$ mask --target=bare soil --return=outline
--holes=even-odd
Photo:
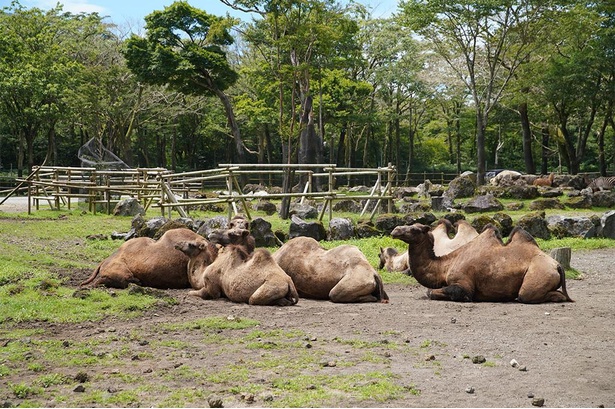
[[[284,362],[308,349],[319,363],[296,369],[303,376],[363,374],[374,372],[391,373],[395,383],[406,389],[383,401],[336,391],[336,398],[312,403],[304,406],[375,407],[528,407],[533,404],[554,407],[615,407],[615,304],[612,299],[615,280],[613,249],[573,252],[571,266],[584,273],[582,280],[568,280],[568,292],[576,303],[528,305],[513,303],[457,303],[426,300],[425,289],[419,286],[391,285],[385,286],[392,302],[388,304],[341,304],[303,299],[293,307],[258,307],[221,300],[204,300],[186,295],[185,290],[167,290],[163,292],[176,298],[178,303],[153,309],[136,319],[109,318],[102,322],[75,325],[40,323],[24,325],[46,328],[44,338],[65,341],[66,345],[86,339],[106,339],[109,350],[124,350],[121,362],[114,367],[83,367],[88,379],[83,385],[86,393],[99,390],[105,397],[140,387],[138,400],[130,402],[129,407],[174,406],[169,399],[172,390],[207,391],[207,397],[189,402],[181,401],[180,406],[208,406],[215,396],[225,407],[280,406],[285,393],[274,383],[286,374],[255,364],[265,357],[269,360],[279,357]],[[297,332],[298,352],[279,347],[286,339],[256,339],[271,344],[272,348],[249,348],[245,345],[204,341],[204,331],[161,330],[161,324],[186,322],[210,316],[250,318],[260,322],[258,329],[265,332],[279,330],[284,334]],[[248,379],[211,383],[198,376],[181,376],[178,368],[190,369],[192,374],[225,371],[229,365],[248,369]],[[64,400],[37,398],[29,400],[45,406],[105,406],[93,402],[83,403],[74,383],[54,387],[63,388]],[[29,381],[36,375],[24,368],[18,376],[0,377],[0,403],[16,406],[25,403],[10,392],[10,384]],[[219,339],[247,334],[255,328],[243,330],[218,330]],[[48,373],[59,372],[74,377],[74,368],[44,368]],[[74,284],[86,277],[89,271],[76,271],[70,282]],[[173,341],[190,345],[179,353],[167,345]],[[245,390],[247,384],[259,384],[263,389],[254,395]],[[358,346],[359,341],[371,343],[369,347]],[[0,348],[8,344],[0,341]]]

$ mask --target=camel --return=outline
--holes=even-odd
[[[455,223],[457,231],[453,239],[449,238],[449,232],[454,231],[453,226],[447,219],[441,219],[436,227],[431,231],[434,238],[434,253],[438,256],[442,256],[451,252],[477,237],[479,234],[466,220],[460,220]],[[380,259],[379,269],[386,267],[387,271],[399,271],[408,274],[409,272],[408,252],[399,253],[396,249],[388,247],[384,249],[380,248],[379,260]]]
[[[206,239],[186,228],[168,230],[158,241],[145,237],[135,238],[125,242],[111,255],[100,263],[88,279],[79,285],[104,286],[118,288],[126,288],[130,283],[157,288],[190,288],[187,271],[188,257],[183,253],[175,249],[175,244],[181,241],[190,241],[203,250],[203,254],[208,254],[210,262],[215,258],[214,249]]]
[[[547,177],[541,177],[534,180],[533,183],[534,186],[544,186],[551,187],[553,184],[554,177],[554,173],[553,172]]]
[[[320,299],[326,299],[338,303],[369,302],[378,302],[387,303],[389,299],[383,287],[382,279],[363,254],[356,246],[348,245],[342,245],[326,251],[314,238],[300,236],[290,240],[281,247],[273,254],[273,258],[278,264],[292,279],[300,296],[305,298]]]
[[[208,263],[208,256],[202,252],[189,241],[176,244],[176,248],[184,253],[189,257],[188,268],[188,276],[193,290],[188,293],[205,299],[216,299],[224,296],[234,302],[255,305],[274,305],[287,306],[297,304],[299,296],[291,278],[276,264],[268,250],[263,248],[257,249],[249,253],[246,243],[249,236],[249,231],[245,229],[229,229],[223,233],[232,237],[222,239],[230,244],[219,249],[217,257],[212,263]]]
[[[433,300],[506,302],[516,300],[522,303],[561,302],[572,301],[567,293],[564,270],[556,261],[541,250],[532,236],[517,226],[511,233],[507,245],[503,243],[496,228],[489,224],[478,237],[454,251],[444,256],[438,257],[433,253],[433,237],[428,226],[416,224],[411,226],[399,226],[392,231],[391,236],[407,243],[410,257],[410,267],[416,280],[422,285],[428,288],[428,297]]]

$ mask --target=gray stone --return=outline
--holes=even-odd
[[[615,239],[615,210],[610,210],[612,211],[607,212],[602,216],[600,220],[601,228],[601,232],[600,234],[602,237]]]
[[[599,207],[611,208],[615,207],[615,191],[598,191],[593,193],[592,200],[592,206]]]
[[[513,228],[513,221],[510,215],[504,213],[498,212],[493,215],[493,219],[500,225],[501,229],[501,233],[503,237],[508,237],[511,232]]]
[[[229,221],[227,217],[223,216],[216,216],[209,219],[204,220],[201,224],[196,233],[204,237],[208,237],[210,233],[211,233],[215,230],[220,229],[227,229]]]
[[[117,203],[113,211],[113,216],[128,216],[145,215],[145,210],[143,206],[139,202],[136,198],[129,198],[121,200]]]
[[[378,216],[375,222],[375,227],[386,235],[390,235],[393,229],[398,226],[403,225],[404,223],[401,217],[397,215],[393,214],[384,214],[379,216]]]
[[[329,240],[347,240],[351,239],[355,237],[355,231],[354,226],[351,219],[345,218],[332,218],[329,223]]]
[[[474,195],[476,188],[476,184],[469,175],[462,175],[454,179],[450,182],[448,190],[446,192],[446,196],[452,199],[459,198],[464,198],[471,197]]]
[[[563,209],[566,207],[556,198],[541,198],[533,201],[529,204],[529,210],[536,211],[536,210],[553,209]]]
[[[359,213],[362,211],[362,207],[360,203],[355,200],[351,199],[345,199],[334,203],[333,210],[339,212],[346,212]]]
[[[296,204],[291,205],[290,211],[290,215],[297,215],[301,219],[314,219],[318,217],[318,211],[315,207],[305,204],[296,203]]]
[[[271,228],[273,226],[269,222],[262,218],[258,217],[253,220],[250,224],[250,233],[255,238],[255,247],[273,247],[277,246],[281,244],[277,237],[274,234]]]
[[[355,228],[356,234],[358,238],[364,238],[380,236],[382,235],[382,232],[377,229],[372,222],[368,221],[360,221]]]
[[[463,210],[468,213],[485,212],[494,211],[498,211],[503,210],[504,207],[502,203],[493,196],[494,195],[486,194],[488,195],[478,196],[472,199],[464,206],[463,205]]]
[[[277,209],[275,204],[269,201],[265,200],[260,200],[254,205],[254,209],[258,211],[263,211],[268,215],[272,215],[276,213]]]
[[[548,224],[545,218],[545,212],[535,212],[524,215],[517,223],[517,226],[522,228],[535,238],[545,239],[549,239],[551,237],[551,233],[548,228]]]
[[[548,228],[556,238],[569,237],[574,237],[591,238],[596,236],[596,228],[592,220],[588,217],[569,217],[557,215],[547,217]]]
[[[327,235],[324,227],[321,222],[317,221],[308,223],[296,215],[291,215],[291,222],[289,232],[289,237],[290,239],[301,236],[311,237],[318,241],[325,240]]]
[[[592,206],[592,202],[591,195],[580,195],[580,196],[568,198],[570,199],[565,203],[568,207],[576,209],[590,209]]]
[[[509,198],[518,199],[531,199],[535,198],[539,196],[539,192],[537,187],[531,185],[522,184],[518,185],[511,185],[505,189],[505,197]]]
[[[403,216],[403,224],[407,225],[411,225],[417,223],[426,225],[430,225],[437,220],[436,216],[430,212],[424,212],[422,213],[417,213],[407,214]]]

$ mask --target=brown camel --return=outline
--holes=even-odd
[[[433,237],[428,226],[416,224],[411,226],[399,226],[393,230],[392,236],[409,244],[410,267],[416,280],[422,285],[429,288],[428,297],[435,300],[470,301],[518,301],[524,303],[559,302],[572,301],[566,291],[564,270],[555,260],[540,250],[532,236],[520,228],[514,228],[506,245],[504,244],[493,226],[488,225],[477,238],[445,256],[439,257],[433,253]]]
[[[549,173],[551,174],[547,177],[541,177],[534,180],[533,183],[534,186],[544,186],[551,187],[553,184],[554,177],[554,173]]]
[[[382,279],[363,254],[356,246],[342,245],[326,251],[315,239],[308,237],[297,237],[290,240],[273,254],[273,258],[278,264],[293,280],[300,296],[305,298],[326,299],[340,303],[365,302],[381,302],[386,303],[389,299],[383,287]]]
[[[125,242],[111,255],[99,264],[88,279],[80,285],[104,286],[118,288],[126,288],[130,283],[157,288],[185,288],[190,287],[187,271],[188,257],[183,253],[175,248],[175,244],[181,241],[190,241],[204,250],[212,251],[208,241],[201,236],[186,228],[168,230],[158,241],[144,237],[135,238]],[[204,251],[211,256],[216,256]]]
[[[178,243],[177,248],[191,258],[188,265],[190,283],[194,291],[190,291],[190,295],[195,295],[205,299],[216,299],[224,296],[233,302],[246,303],[253,305],[275,305],[286,306],[296,304],[299,296],[291,279],[275,262],[267,249],[261,248],[249,253],[246,243],[249,236],[248,230],[242,229],[228,229],[225,234],[233,237],[225,239],[229,243],[218,251],[218,255],[214,262],[209,264],[205,256],[190,242]]]
[[[441,219],[436,227],[431,231],[434,238],[434,251],[437,256],[445,255],[460,247],[478,236],[478,232],[465,220],[460,220],[455,224],[457,228],[454,238],[449,238],[449,233],[454,231],[453,225],[446,219]],[[379,268],[386,267],[387,271],[397,271],[409,273],[408,252],[399,253],[396,249],[388,247],[384,249],[380,248],[380,253],[379,257],[380,261]]]

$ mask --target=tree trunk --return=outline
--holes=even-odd
[[[535,164],[533,159],[532,150],[532,136],[528,112],[528,108],[527,103],[522,103],[519,107],[519,112],[521,124],[523,145],[524,160],[526,173],[535,174],[536,170]]]
[[[548,167],[549,147],[548,149],[549,143],[549,139],[550,135],[548,126],[544,126],[542,129],[541,158],[541,174],[546,175],[548,172]]]
[[[571,247],[563,247],[561,248],[555,248],[551,250],[550,255],[555,260],[565,269],[571,269],[570,263],[571,259]]]
[[[485,183],[486,164],[485,141],[485,135],[487,123],[483,116],[481,112],[477,112],[476,135],[477,161],[477,183],[479,186]]]
[[[224,107],[227,118],[228,124],[235,143],[235,147],[237,155],[237,163],[246,163],[246,158],[240,131],[234,112],[230,99],[224,92],[217,89],[213,89],[215,93],[221,101]]]

